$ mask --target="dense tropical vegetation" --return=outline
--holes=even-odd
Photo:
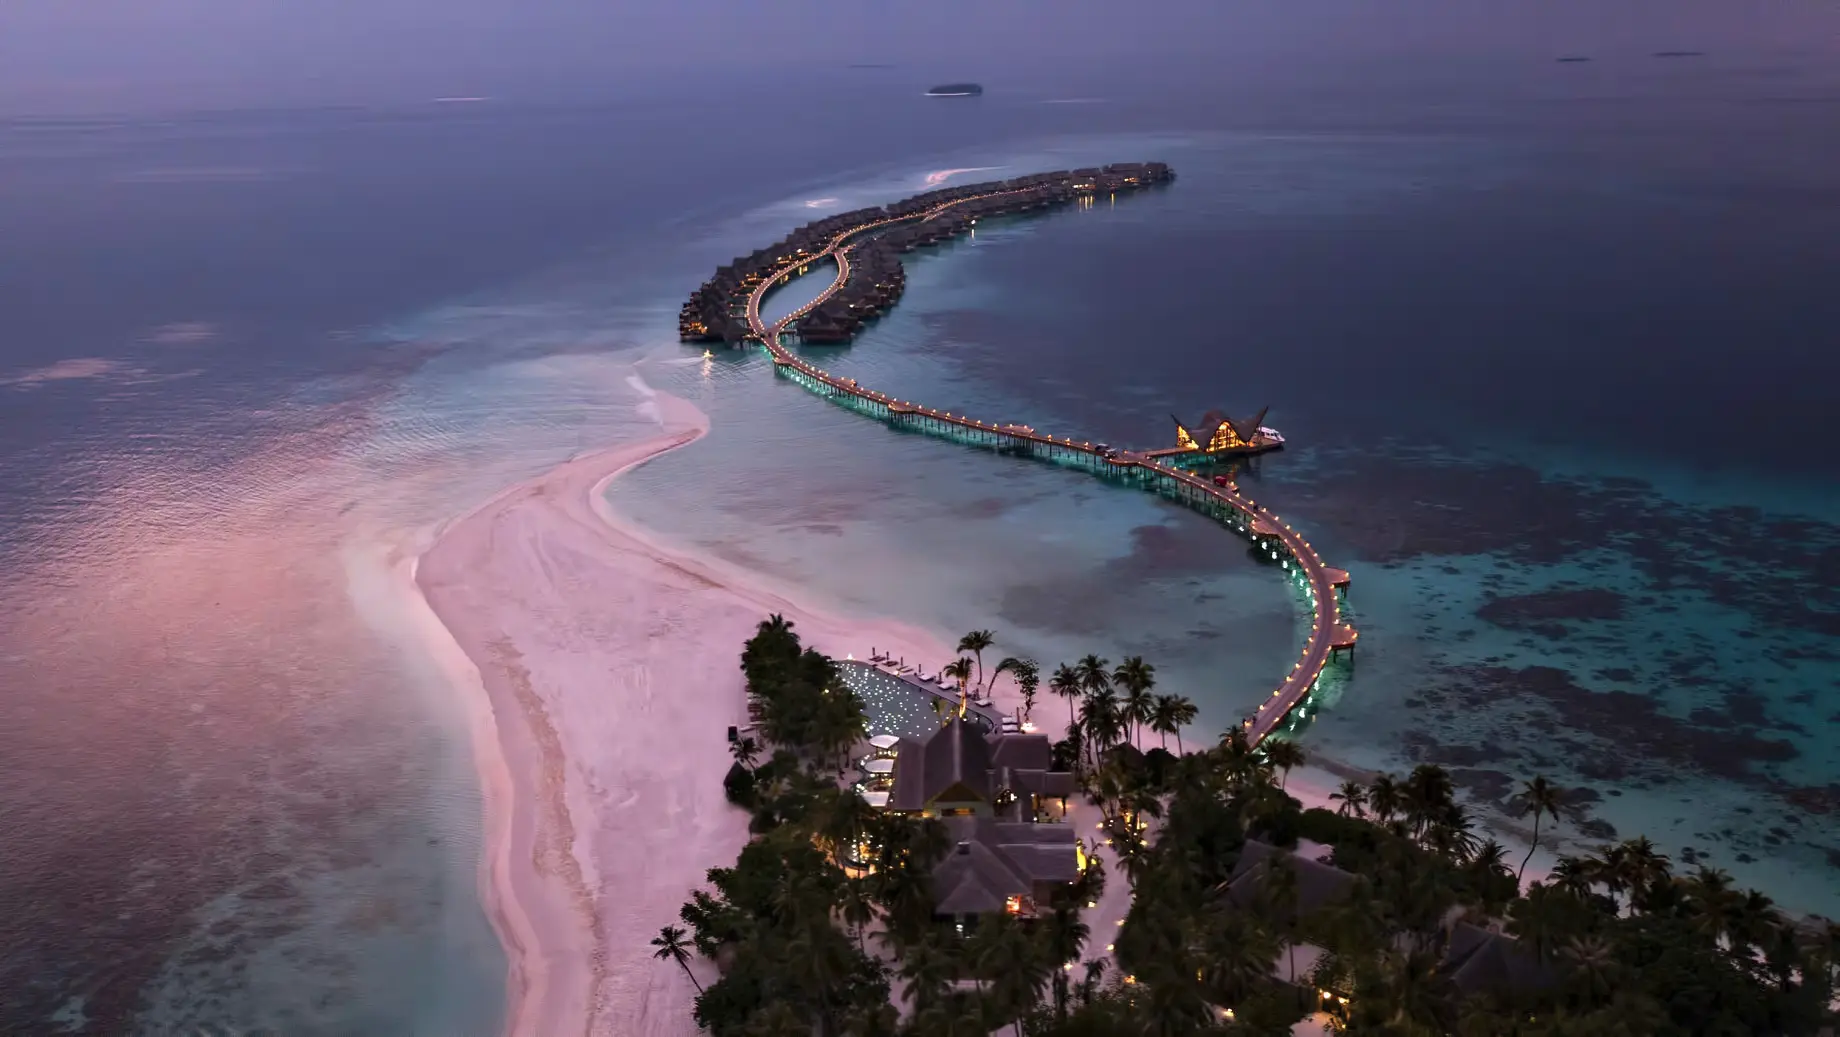
[[[1055,747],[1100,815],[1115,880],[1129,882],[1134,898],[1122,925],[1096,939],[1080,909],[1100,896],[1109,874],[1095,857],[1079,881],[1032,919],[995,915],[965,935],[934,921],[928,875],[948,845],[939,824],[878,813],[836,782],[832,767],[863,731],[862,707],[824,656],[801,647],[789,624],[773,616],[747,644],[742,667],[761,714],[762,744],[738,743],[728,793],[752,814],[753,839],[733,867],[717,869],[654,943],[658,958],[686,968],[691,952],[718,963],[721,976],[697,997],[697,1021],[721,1037],[951,1037],[1006,1032],[1037,1037],[1282,1033],[1315,1011],[1347,1033],[1386,1035],[1566,1035],[1813,1034],[1831,1023],[1840,927],[1786,917],[1761,893],[1736,888],[1726,873],[1701,866],[1683,875],[1645,838],[1562,859],[1547,878],[1520,887],[1526,865],[1479,831],[1439,766],[1341,784],[1329,809],[1305,809],[1283,786],[1305,755],[1296,743],[1273,739],[1255,748],[1237,727],[1211,747],[1181,754],[1180,731],[1196,714],[1185,698],[1154,694],[1155,669],[1137,658],[1114,667],[1095,655],[1055,669],[1046,685],[1069,703],[1069,729]],[[1453,935],[1466,925],[1505,934],[1536,983],[1480,982],[1451,968]],[[1347,880],[1337,897],[1310,904],[1296,863],[1305,855],[1322,856]],[[1535,827],[1564,813],[1563,791],[1535,777],[1520,798]],[[1252,884],[1234,879],[1253,839],[1277,854]],[[1041,676],[1034,662],[1006,657],[986,674],[1029,678],[1030,700]],[[983,630],[961,647],[976,659],[995,639]],[[866,846],[874,868],[851,867]]]

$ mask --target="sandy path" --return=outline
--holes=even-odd
[[[679,969],[652,960],[649,940],[662,925],[676,923],[678,908],[709,867],[731,863],[746,837],[746,817],[724,801],[720,779],[729,765],[725,727],[742,722],[746,710],[738,660],[741,643],[768,612],[784,613],[807,642],[835,656],[884,646],[914,659],[946,659],[943,646],[923,631],[892,622],[846,620],[804,609],[751,574],[667,548],[614,516],[600,492],[617,474],[700,437],[707,420],[693,405],[659,394],[662,433],[654,439],[579,458],[509,491],[445,528],[412,571],[443,631],[431,631],[457,679],[481,704],[480,766],[488,812],[485,899],[511,960],[508,1033],[538,1037],[577,1034],[665,1037],[697,1033],[691,1015],[694,990]]]

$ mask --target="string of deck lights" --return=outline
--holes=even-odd
[[[1092,443],[1027,432],[915,405],[857,386],[853,379],[840,379],[792,354],[778,339],[788,324],[837,293],[848,280],[850,269],[845,241],[874,228],[916,219],[909,215],[880,220],[839,233],[822,253],[781,267],[756,286],[748,301],[748,319],[779,368],[789,367],[817,383],[805,386],[833,398],[838,394],[898,408],[951,425],[964,426],[1013,440],[1066,446],[1094,456],[1100,453]],[[1276,515],[1264,515],[1276,533],[1261,536],[1254,527],[1262,510],[1253,500],[1228,494],[1164,463],[1137,457],[1120,458],[1114,455],[1101,457],[1110,467],[1143,467],[1180,485],[1195,489],[1245,519],[1225,524],[1255,538],[1307,594],[1312,610],[1312,633],[1288,677],[1244,724],[1254,731],[1255,743],[1300,705],[1307,716],[1307,697],[1317,689],[1331,653],[1340,610],[1320,556],[1306,539]],[[831,286],[812,301],[768,328],[758,314],[759,303],[766,290],[789,275],[805,273],[814,262],[834,254],[839,271]],[[951,200],[923,213],[916,222],[926,222],[953,207],[977,200],[1033,191],[1029,188]],[[1255,718],[1262,718],[1275,706],[1280,706],[1278,717],[1262,732],[1256,730]],[[1331,603],[1329,621],[1325,623],[1317,579],[1323,581]],[[1312,656],[1319,656],[1306,681],[1297,680]],[[890,421],[898,415],[891,411],[884,416]],[[1286,699],[1287,687],[1294,693]]]

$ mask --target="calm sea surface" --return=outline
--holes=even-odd
[[[645,434],[647,385],[690,396],[713,415],[712,435],[613,488],[617,504],[681,540],[803,587],[821,603],[958,630],[993,625],[1003,648],[1043,659],[1142,653],[1204,709],[1194,739],[1232,723],[1288,668],[1303,631],[1289,590],[1230,536],[1140,494],[886,430],[774,379],[756,354],[699,355],[673,341],[675,307],[711,267],[819,214],[911,194],[931,170],[994,166],[993,176],[1106,160],[1164,158],[1181,174],[1169,189],[1025,222],[1000,222],[910,265],[906,301],[854,347],[825,353],[833,370],[952,409],[1130,445],[1162,445],[1175,415],[1263,408],[1291,440],[1248,483],[1351,573],[1362,655],[1303,739],[1315,752],[1366,768],[1444,761],[1485,807],[1535,771],[1589,793],[1574,838],[1649,833],[1680,858],[1706,858],[1798,907],[1838,911],[1833,813],[1840,808],[1840,503],[1826,413],[1840,256],[1840,94],[1828,73],[1773,58],[1664,64],[1636,58],[1575,67],[1323,69],[1153,83],[1128,73],[986,75],[987,96],[961,105],[917,98],[925,73],[882,69],[814,74],[799,102],[737,122],[726,83],[597,107],[425,106],[0,125],[0,598],[0,909],[0,1031],[90,1033],[492,1033],[504,962],[476,900],[479,809],[466,721],[408,629],[391,564],[441,520],[581,449]]]

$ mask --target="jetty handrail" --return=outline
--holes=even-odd
[[[1053,437],[1015,425],[995,425],[897,399],[826,372],[792,353],[779,340],[786,326],[836,294],[850,278],[848,251],[857,236],[899,223],[926,221],[956,206],[981,200],[1031,192],[1027,188],[953,199],[920,213],[877,220],[840,231],[820,253],[778,265],[755,286],[748,297],[747,320],[751,332],[762,341],[777,367],[789,367],[836,392],[881,405],[892,414],[911,414],[989,435],[1086,454],[1123,472],[1137,467],[1169,479],[1244,517],[1249,537],[1275,539],[1302,570],[1312,607],[1311,631],[1291,672],[1243,725],[1255,746],[1279,726],[1315,687],[1341,637],[1351,645],[1356,633],[1342,622],[1335,578],[1322,558],[1300,533],[1233,487],[1228,489],[1165,462],[1130,452],[1102,450],[1090,442]],[[827,257],[834,258],[838,272],[831,285],[806,305],[768,326],[760,316],[759,306],[766,293],[779,282]]]

